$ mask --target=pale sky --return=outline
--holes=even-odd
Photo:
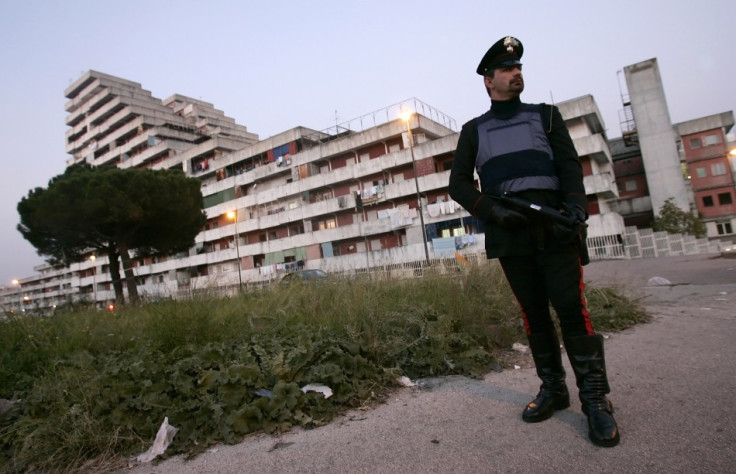
[[[500,38],[512,34],[524,44],[525,102],[558,102],[592,94],[603,116],[609,138],[620,136],[619,116],[624,66],[657,57],[673,124],[736,109],[735,2],[728,0],[515,1],[464,0],[452,1],[320,1],[130,0],[125,2],[66,0],[0,2],[0,136],[3,167],[0,185],[0,286],[37,273],[32,268],[44,262],[15,229],[19,221],[16,205],[32,188],[45,186],[66,167],[64,89],[90,69],[138,82],[160,100],[177,93],[209,102],[262,139],[299,125],[320,130],[349,120],[416,96],[461,124],[487,110],[490,101],[474,68],[489,46]]]

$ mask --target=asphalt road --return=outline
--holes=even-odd
[[[573,405],[542,423],[528,424],[521,421],[521,411],[537,392],[539,382],[532,368],[488,374],[483,381],[454,377],[422,381],[422,387],[401,389],[386,403],[371,410],[351,412],[325,427],[307,431],[297,429],[278,438],[264,435],[249,437],[237,446],[216,446],[189,462],[176,457],[156,465],[142,465],[125,472],[144,473],[332,473],[444,473],[448,472],[563,473],[719,473],[736,472],[736,411],[732,405],[736,391],[736,261],[702,256],[595,262],[585,267],[588,284],[617,286],[641,300],[654,321],[607,337],[605,344],[612,400],[621,432],[621,443],[615,448],[597,448],[587,438],[587,423],[577,400],[574,379],[565,359]]]

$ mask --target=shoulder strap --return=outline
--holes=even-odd
[[[539,106],[540,118],[543,125],[544,131],[548,138],[552,130],[552,125],[553,109],[554,105],[544,103],[540,103]],[[545,118],[545,110],[549,110],[549,116]]]

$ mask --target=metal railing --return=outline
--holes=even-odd
[[[409,110],[416,114],[426,117],[446,127],[454,132],[459,131],[457,123],[454,119],[433,107],[416,98],[411,98],[350,120],[343,122],[313,134],[304,136],[304,143],[305,147],[315,146],[338,138],[367,130],[399,119],[399,112]]]

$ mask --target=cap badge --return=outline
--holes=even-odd
[[[506,49],[509,53],[513,52],[515,48],[519,46],[519,43],[517,39],[513,37],[509,36],[508,36],[504,39],[503,44],[506,48]]]

